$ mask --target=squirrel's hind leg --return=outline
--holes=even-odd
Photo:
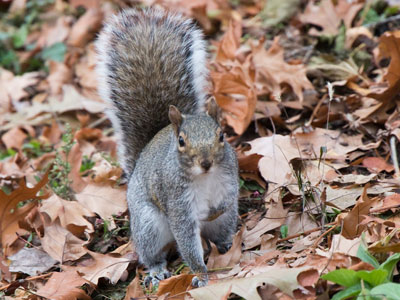
[[[236,231],[237,227],[237,219],[238,215],[237,212],[237,208],[233,205],[230,209],[213,221],[207,222],[203,224],[201,233],[204,238],[212,241],[217,247],[218,251],[222,254],[226,252],[231,248],[233,235]]]
[[[132,189],[128,189],[128,200],[131,223],[131,230],[135,248],[139,256],[140,262],[148,268],[150,274],[144,279],[147,286],[151,281],[154,285],[158,285],[158,282],[171,276],[170,272],[167,269],[167,247],[174,239],[166,217],[147,197],[147,196],[141,184],[133,184]]]

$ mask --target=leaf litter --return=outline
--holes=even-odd
[[[130,239],[124,181],[116,156],[116,143],[110,123],[103,115],[107,107],[98,96],[93,41],[105,18],[128,5],[128,1],[0,1],[0,128],[1,132],[0,161],[1,179],[0,222],[0,298],[11,299],[125,299],[149,297],[153,299],[312,299],[332,296],[339,291],[338,286],[319,277],[338,268],[372,271],[373,267],[360,259],[357,250],[363,245],[381,262],[394,253],[400,252],[399,217],[400,202],[398,166],[400,55],[399,5],[392,1],[289,1],[285,4],[275,1],[238,1],[216,0],[182,1],[160,0],[157,4],[193,17],[206,33],[209,44],[210,91],[222,110],[222,123],[230,141],[235,147],[239,159],[241,188],[239,203],[240,222],[230,250],[221,255],[213,244],[204,245],[211,284],[194,290],[190,285],[193,274],[180,258],[171,258],[169,268],[175,275],[161,282],[158,290],[144,288],[144,273]],[[47,175],[54,162],[66,178]],[[68,126],[72,128],[71,137],[65,138]],[[151,1],[137,1],[139,5],[148,5]],[[55,189],[63,190],[65,194],[54,194]],[[382,291],[384,285],[373,289]]]

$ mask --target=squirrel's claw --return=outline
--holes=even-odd
[[[152,273],[149,275],[145,277],[144,282],[146,288],[147,288],[150,286],[150,282],[151,283],[153,287],[158,286],[160,281],[168,278],[171,277],[171,273],[169,271],[165,270],[158,273]]]
[[[199,287],[203,287],[207,285],[208,283],[208,279],[207,277],[203,278],[198,277],[200,276],[195,276],[194,278],[193,276],[192,282],[192,286],[196,288]]]

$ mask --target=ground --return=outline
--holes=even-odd
[[[11,299],[184,299],[343,299],[361,297],[372,299],[400,299],[400,286],[397,266],[400,259],[399,213],[400,193],[398,154],[400,131],[400,7],[396,1],[218,0],[103,1],[91,0],[0,0],[0,298]],[[171,257],[169,267],[174,276],[161,282],[159,287],[144,287],[143,282],[146,270],[138,264],[138,258],[130,241],[129,222],[125,197],[126,189],[116,154],[116,140],[110,123],[103,113],[108,108],[97,93],[96,61],[93,43],[105,19],[120,9],[151,4],[165,7],[195,19],[206,36],[209,54],[210,94],[220,106],[223,127],[229,142],[235,147],[239,162],[241,191],[239,201],[240,222],[231,248],[226,254],[219,254],[214,244],[205,258],[211,283],[205,288],[191,289],[192,273],[176,254]]]

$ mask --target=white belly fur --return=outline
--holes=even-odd
[[[229,187],[230,181],[231,181],[227,174],[224,174],[221,169],[216,168],[212,168],[208,173],[201,174],[195,177],[192,186],[189,190],[189,194],[192,206],[192,211],[194,218],[201,222],[206,220],[209,216],[209,211],[211,207],[217,208],[219,204],[223,202],[226,197]]]

